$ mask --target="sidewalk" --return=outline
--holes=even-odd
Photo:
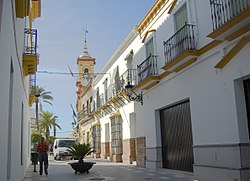
[[[171,181],[193,181],[193,175],[185,172],[174,171],[163,169],[157,170],[152,170],[144,168],[137,167],[133,165],[129,165],[122,163],[113,163],[106,160],[98,159],[94,160],[92,159],[88,159],[85,161],[93,161],[97,163],[89,170],[89,174],[85,173],[81,174],[79,173],[75,174],[74,171],[68,163],[70,162],[74,162],[76,161],[69,160],[59,161],[55,161],[50,158],[49,163],[49,175],[42,174],[44,175],[40,176],[39,173],[39,165],[37,165],[37,172],[33,172],[33,165],[30,166],[23,181],[38,181],[42,180],[55,181],[102,181],[100,180],[107,181],[115,180],[118,181],[142,181],[146,180],[157,181],[162,181],[166,180]]]

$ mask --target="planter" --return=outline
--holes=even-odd
[[[75,170],[75,174],[78,172],[82,173],[86,172],[89,173],[89,171],[92,167],[94,163],[95,164],[94,162],[84,162],[82,163],[76,162],[72,163],[67,163],[71,165],[71,167]]]

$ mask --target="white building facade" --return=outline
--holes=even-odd
[[[30,95],[29,88],[34,81],[32,76],[36,71],[36,67],[38,63],[38,57],[35,46],[37,33],[36,30],[32,30],[32,20],[40,16],[40,1],[16,0],[2,0],[0,3],[0,79],[0,103],[1,101],[0,110],[0,158],[1,162],[0,177],[2,181],[11,181],[22,180],[30,163],[30,107],[34,100],[34,95]]]
[[[92,86],[93,100],[99,102],[91,113],[96,124],[100,125],[101,138],[101,156],[116,161],[126,161],[129,157],[133,157],[128,163],[135,161],[137,165],[155,169],[162,168],[192,172],[195,179],[204,181],[237,180],[249,180],[249,163],[250,115],[249,111],[250,103],[250,64],[248,56],[250,51],[249,18],[250,0],[207,0],[203,1],[187,0],[158,0],[153,6],[145,17],[137,27],[137,31],[133,30],[131,32],[101,71],[102,75],[97,76],[94,80]],[[116,91],[120,85],[133,85],[133,96],[129,98],[123,88],[116,95]],[[122,74],[128,72],[123,84]],[[127,145],[134,145],[129,147],[130,153],[126,153]],[[134,97],[135,101],[131,101]]]

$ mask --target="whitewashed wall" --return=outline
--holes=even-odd
[[[0,2],[0,52],[0,102],[1,102],[0,107],[0,156],[1,164],[0,169],[1,181],[6,181],[8,176],[11,181],[21,180],[24,176],[29,163],[29,150],[30,146],[29,141],[29,130],[28,123],[30,120],[30,116],[28,102],[28,78],[22,79],[22,57],[24,42],[24,30],[25,24],[24,19],[16,19],[15,14],[12,10],[12,5],[15,11],[15,1],[4,0]],[[13,75],[13,102],[11,108],[9,104],[10,102],[10,72],[11,60],[14,72]],[[22,113],[22,103],[23,105],[23,125],[21,125]],[[23,138],[21,141],[21,126],[23,126]],[[10,125],[9,115],[12,115],[12,122]],[[21,162],[21,154],[22,153],[22,165]],[[21,152],[21,143],[23,143]],[[8,150],[10,151],[8,155]]]
[[[237,54],[223,70],[213,68],[224,55],[225,50],[234,45],[238,40],[228,43],[224,43],[214,49],[199,57],[196,63],[184,70],[178,73],[173,73],[162,80],[158,85],[147,91],[143,91],[143,106],[137,103],[135,109],[137,117],[137,136],[146,136],[146,143],[147,147],[160,146],[159,135],[157,136],[156,130],[159,125],[159,116],[156,111],[165,107],[186,99],[190,99],[194,145],[207,144],[218,144],[237,143],[241,140],[247,140],[246,123],[244,122],[238,125],[237,121],[237,117],[235,97],[235,80],[250,74],[249,68],[250,64],[247,57],[247,52],[249,52],[249,45],[244,47],[239,54]],[[191,20],[198,28],[197,34],[199,38],[196,39],[198,49],[204,46],[213,40],[206,36],[212,32],[212,28],[209,1],[199,1],[187,0],[178,2],[170,16],[166,14],[153,26],[158,29],[146,39],[145,44],[153,35],[155,39],[155,46],[158,57],[158,65],[159,73],[164,72],[160,69],[164,64],[163,40],[165,41],[174,34],[173,15],[185,1],[189,8],[188,13]],[[146,59],[145,46],[140,48],[134,57],[134,67]],[[239,125],[243,133],[239,134],[238,127]],[[142,46],[139,42],[137,47]]]

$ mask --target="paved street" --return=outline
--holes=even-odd
[[[54,158],[50,156],[49,164],[49,176],[44,174],[40,177],[39,172],[33,172],[33,165],[29,168],[23,181],[38,181],[42,180],[55,181],[102,181],[100,180],[107,181],[111,180],[124,181],[141,181],[145,180],[158,181],[164,180],[173,181],[193,181],[193,176],[187,173],[167,170],[165,169],[161,169],[157,171],[144,168],[140,168],[133,165],[129,165],[122,163],[113,163],[106,160],[98,160],[88,159],[85,161],[93,161],[97,163],[90,170],[89,174],[85,173],[81,174],[79,173],[75,174],[74,171],[68,163],[71,162],[76,162],[71,160],[56,161],[52,160]],[[37,171],[39,166],[37,165]]]

